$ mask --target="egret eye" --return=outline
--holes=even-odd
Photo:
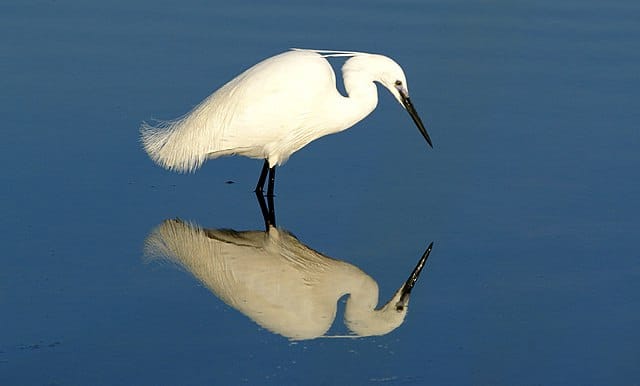
[[[395,82],[396,87],[397,86],[402,86],[403,83],[401,82],[403,81],[397,80]]]

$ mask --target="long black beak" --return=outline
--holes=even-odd
[[[433,242],[431,242],[423,254],[417,265],[402,288],[401,293],[400,299],[396,307],[404,307],[408,303],[408,299],[412,289],[417,281],[420,274],[431,252],[433,246]]]
[[[408,112],[421,133],[431,148],[433,148],[432,142],[428,133],[427,132],[425,127],[413,105],[410,99],[404,92],[400,91],[401,100],[405,108]]]

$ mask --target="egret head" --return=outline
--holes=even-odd
[[[400,65],[390,58],[382,55],[373,55],[367,55],[366,61],[369,65],[367,66],[376,80],[390,91],[395,98],[408,112],[421,133],[429,145],[433,147],[432,142],[421,119],[414,107],[410,99],[406,77]]]
[[[433,241],[428,247],[413,270],[409,277],[384,306],[366,315],[349,315],[349,308],[345,312],[345,321],[351,331],[360,336],[384,335],[394,330],[402,324],[407,314],[410,294],[424,266],[433,246]]]

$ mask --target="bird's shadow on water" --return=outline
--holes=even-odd
[[[429,245],[408,278],[387,303],[378,308],[378,286],[376,281],[353,264],[321,254],[304,244],[288,231],[276,226],[275,211],[273,196],[264,197],[256,193],[264,220],[265,230],[238,231],[230,229],[206,229],[192,222],[169,218],[151,231],[145,242],[145,257],[147,261],[170,261],[189,272],[221,300],[267,330],[293,340],[302,340],[324,337],[333,324],[339,299],[348,294],[344,312],[344,322],[351,333],[337,337],[349,338],[382,335],[389,333],[401,325],[406,317],[410,294],[431,251],[433,243]]]

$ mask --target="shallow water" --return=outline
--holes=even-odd
[[[442,2],[278,2],[267,5],[255,2],[152,2],[9,1],[0,6],[0,111],[3,118],[0,162],[4,165],[0,227],[5,252],[0,259],[0,384],[472,384],[635,384],[639,378],[640,271],[636,243],[639,226],[639,117],[640,7],[633,1],[504,3]],[[143,259],[144,238],[165,219],[180,218],[211,229],[262,230],[264,225],[252,190],[262,162],[237,157],[210,161],[194,175],[180,175],[157,168],[138,146],[138,128],[142,120],[178,117],[242,69],[290,47],[346,49],[384,53],[396,59],[405,70],[414,103],[428,127],[435,146],[429,149],[402,108],[382,89],[377,111],[351,130],[313,142],[278,170],[276,206],[278,223],[310,248],[358,267],[378,283],[382,303],[403,283],[430,240],[436,245],[413,291],[406,322],[389,334],[376,337],[292,341],[268,331],[222,301],[186,271]],[[330,334],[345,334],[343,298]]]

